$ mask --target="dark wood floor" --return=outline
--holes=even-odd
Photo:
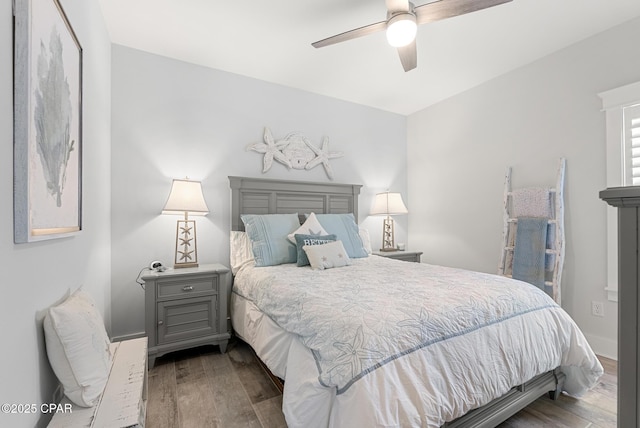
[[[157,359],[155,367],[149,371],[147,414],[146,428],[203,428],[207,427],[230,428],[241,427],[270,428],[286,427],[282,411],[282,395],[259,365],[251,349],[241,341],[230,343],[225,354],[220,354],[218,347],[204,347],[172,353]]]
[[[241,427],[270,428],[287,427],[281,411],[282,395],[259,365],[250,348],[241,341],[234,341],[229,344],[227,353],[221,355],[217,347],[204,347],[169,354],[156,360],[156,365],[149,373],[149,392],[147,410],[147,428],[200,428],[211,427],[228,428]],[[617,366],[615,361],[601,358],[606,373],[597,385],[580,400],[563,395],[556,402],[544,396],[499,426],[501,428],[563,427],[570,428],[607,428],[616,426]]]
[[[499,426],[501,428],[527,428],[531,427],[578,428],[616,428],[617,400],[617,362],[603,357],[599,357],[606,373],[599,379],[598,384],[578,400],[563,394],[555,401],[550,399],[545,395],[527,407]]]

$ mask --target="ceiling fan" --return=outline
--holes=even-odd
[[[318,48],[334,44],[386,30],[388,43],[392,46],[396,47],[405,72],[412,70],[417,66],[416,34],[418,25],[432,22],[480,10],[512,1],[513,0],[437,0],[417,7],[408,0],[385,0],[387,9],[387,19],[382,21],[338,34],[313,43],[312,46]]]

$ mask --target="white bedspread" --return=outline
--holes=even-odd
[[[409,263],[373,256],[355,260],[352,266],[320,271],[288,265],[256,268],[247,265],[237,273],[234,284],[234,328],[248,341],[276,375],[286,378],[283,408],[289,427],[366,426],[420,426],[437,427],[504,394],[513,387],[560,365],[567,376],[565,391],[577,396],[593,385],[602,372],[602,368],[580,331],[570,317],[542,291],[528,284],[498,276],[423,264]]]

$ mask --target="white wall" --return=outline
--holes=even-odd
[[[546,186],[555,184],[557,158],[567,158],[566,195],[566,256],[562,287],[563,305],[583,330],[596,351],[604,355],[616,356],[617,304],[606,300],[606,204],[598,198],[598,192],[606,187],[605,172],[605,119],[597,93],[640,80],[640,56],[634,55],[640,35],[640,19],[635,19],[412,115],[408,119],[409,196],[413,203],[409,220],[409,228],[413,245],[425,250],[424,261],[495,273],[500,259],[504,173],[508,165],[513,167],[513,187]],[[606,302],[604,319],[591,316],[592,300]]]
[[[97,1],[93,0],[63,0],[62,3],[84,49],[84,125],[83,144],[84,154],[83,231],[76,237],[31,244],[13,244],[13,114],[12,1],[0,2],[0,141],[0,265],[3,271],[2,294],[0,301],[0,323],[2,327],[2,351],[0,357],[0,403],[31,404],[50,403],[57,382],[46,357],[42,328],[43,311],[64,297],[66,293],[83,285],[94,298],[102,312],[108,314],[110,303],[110,137],[110,43]],[[23,427],[44,426],[49,417],[38,413],[16,415],[0,413],[0,427]]]
[[[387,189],[403,192],[411,215],[398,218],[398,236],[414,249],[424,250],[424,261],[495,272],[499,258],[503,174],[507,165],[514,166],[514,185],[540,185],[554,180],[557,157],[567,157],[567,256],[564,280],[564,305],[602,354],[615,354],[617,306],[607,302],[605,319],[590,316],[590,300],[605,300],[605,205],[596,195],[605,186],[604,155],[604,120],[596,93],[640,79],[640,57],[632,55],[631,41],[640,39],[640,23],[637,19],[418,113],[409,118],[234,75],[111,45],[96,0],[61,0],[84,48],[83,232],[76,237],[33,244],[13,245],[12,57],[11,2],[2,2],[0,13],[0,136],[5,142],[0,148],[0,260],[6,274],[0,308],[5,351],[0,354],[0,403],[48,403],[57,383],[46,358],[41,325],[43,310],[83,284],[97,301],[113,336],[135,334],[144,331],[142,290],[133,282],[140,269],[156,258],[172,264],[175,218],[158,215],[167,196],[171,178],[187,176],[201,180],[212,213],[198,221],[200,263],[228,260],[229,198],[227,175],[261,176],[262,155],[245,151],[246,145],[260,140],[264,126],[269,126],[277,138],[296,129],[317,142],[329,135],[332,150],[343,150],[346,157],[332,161],[336,182],[363,183],[360,220],[372,231],[374,248],[380,240],[380,219],[367,217],[374,193]],[[329,181],[321,167],[308,171],[289,171],[276,162],[265,178]],[[46,415],[0,415],[0,426],[43,426]]]
[[[375,193],[389,189],[407,194],[406,161],[406,117],[265,82],[161,57],[114,44],[112,52],[112,243],[113,277],[112,300],[113,333],[120,337],[144,332],[144,291],[134,282],[140,270],[157,258],[172,267],[176,217],[160,215],[173,179],[186,177],[202,181],[204,194],[211,212],[207,217],[197,218],[199,263],[229,262],[228,233],[230,229],[230,192],[227,176],[232,175],[315,181],[330,181],[321,166],[309,171],[291,170],[276,162],[266,174],[261,174],[263,155],[245,149],[249,144],[261,141],[264,127],[269,126],[275,138],[281,138],[291,131],[299,131],[320,146],[323,136],[328,136],[331,150],[344,152],[344,157],[331,160],[335,182],[363,184],[360,199],[360,221],[370,228],[374,245],[381,243],[381,218],[368,216]],[[406,241],[407,219],[398,217],[398,241]],[[411,210],[411,202],[407,197],[406,202]]]

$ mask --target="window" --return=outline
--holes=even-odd
[[[598,94],[603,102],[603,109],[606,113],[606,136],[607,154],[606,165],[607,187],[614,187],[632,185],[640,185],[640,82],[638,82]],[[617,265],[618,261],[617,246],[617,213],[615,207],[607,206],[607,284],[605,289],[608,293],[608,300],[618,302],[618,278]]]
[[[622,107],[623,123],[623,136],[624,158],[624,186],[632,185],[636,186],[640,185],[640,104]]]

